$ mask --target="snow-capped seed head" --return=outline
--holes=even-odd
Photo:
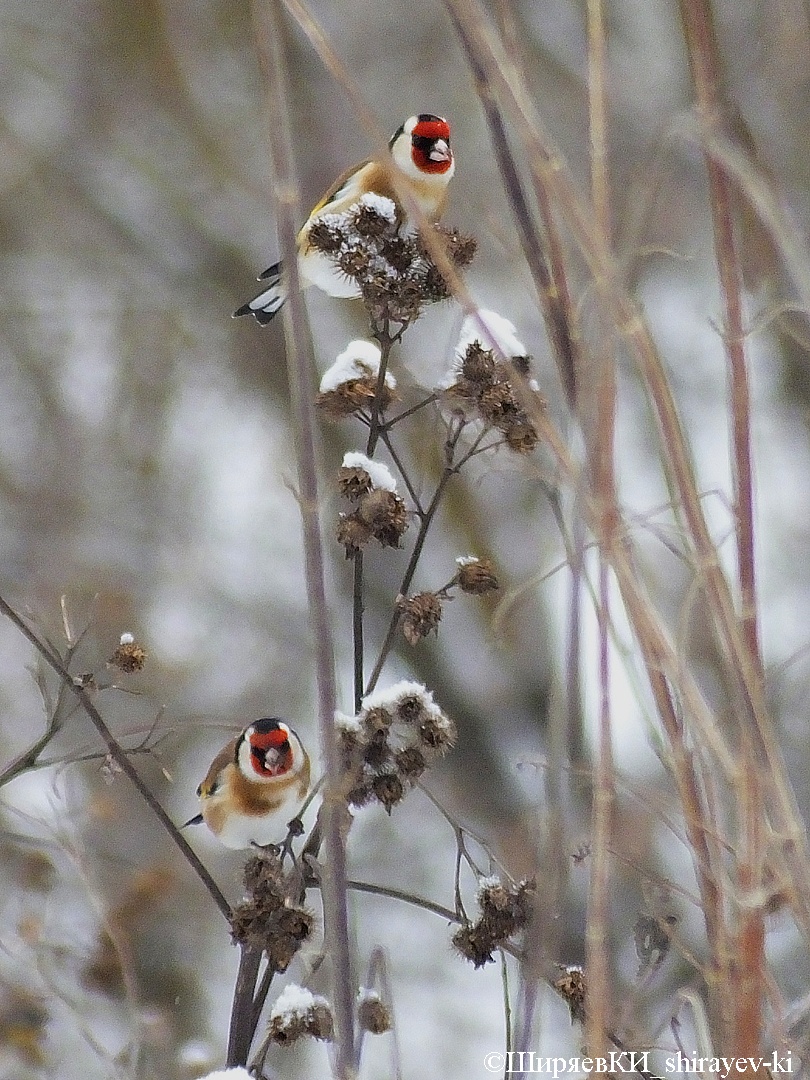
[[[374,460],[359,452],[349,451],[344,456],[342,464],[344,469],[362,469],[369,475],[372,489],[379,489],[396,492],[396,482],[389,468],[383,463]]]
[[[330,1039],[333,1031],[333,1019],[331,1009],[327,1000],[319,995],[313,995],[309,990],[291,983],[280,994],[271,1011],[268,1032],[271,1039],[277,1043],[288,1044],[307,1034],[319,1039]]]
[[[457,737],[455,724],[440,711],[438,716],[429,714],[424,717],[419,728],[419,735],[420,743],[425,751],[440,755],[445,754],[455,744]]]
[[[586,1019],[586,996],[587,988],[585,976],[582,968],[578,965],[567,965],[553,984],[555,988],[568,1005],[572,1023],[577,1022],[584,1023]]]
[[[390,1012],[383,1003],[377,991],[361,988],[358,995],[357,1017],[360,1028],[373,1034],[382,1034],[391,1029],[392,1024]]]
[[[340,494],[355,503],[364,495],[370,492],[373,488],[371,477],[365,469],[360,467],[350,467],[342,466],[338,473],[338,487]]]
[[[456,577],[456,581],[463,592],[479,595],[496,590],[500,587],[490,560],[468,557],[455,560],[459,568]]]
[[[334,362],[327,370],[322,377],[319,389],[322,394],[333,391],[346,382],[358,379],[370,378],[376,380],[378,374],[381,355],[379,347],[373,342],[363,339],[357,339],[350,342],[344,351],[338,355]],[[386,372],[385,385],[391,390],[396,389],[396,379],[390,372]]]
[[[464,319],[456,349],[456,354],[459,359],[463,358],[469,345],[476,341],[484,350],[493,350],[502,357],[508,359],[527,356],[527,350],[523,343],[517,338],[515,326],[508,320],[494,311],[481,308],[473,315],[469,315]]]
[[[361,197],[358,204],[358,208],[366,208],[371,210],[381,217],[384,218],[392,224],[396,222],[396,206],[392,199],[373,192],[368,192]]]
[[[125,673],[133,673],[143,669],[147,656],[146,652],[135,640],[131,633],[123,633],[120,637],[120,641],[108,663]]]

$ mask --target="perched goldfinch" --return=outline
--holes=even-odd
[[[310,782],[310,760],[298,736],[286,723],[274,718],[263,718],[249,725],[241,734],[226,745],[214,759],[205,778],[197,789],[202,811],[185,825],[204,822],[226,847],[240,849],[256,845],[263,846],[283,840],[287,823],[294,816],[307,794]]]
[[[448,184],[456,168],[450,146],[450,129],[446,120],[432,114],[421,114],[409,118],[394,134],[389,143],[390,161],[367,160],[341,175],[314,208],[298,235],[298,266],[304,284],[315,284],[330,296],[352,298],[360,296],[356,282],[342,272],[333,259],[312,247],[307,238],[313,222],[328,214],[339,214],[351,208],[366,194],[376,194],[390,199],[395,205],[400,232],[415,231],[390,179],[395,168],[399,184],[404,184],[418,206],[430,220],[437,221],[443,211]],[[267,279],[268,285],[255,298],[238,309],[233,316],[253,315],[262,326],[271,321],[283,304],[286,296],[281,262],[265,270],[259,280]]]

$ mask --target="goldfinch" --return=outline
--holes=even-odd
[[[310,782],[310,763],[308,755],[296,733],[285,723],[275,718],[263,718],[249,725],[217,754],[197,791],[202,811],[185,825],[205,823],[223,845],[233,849],[263,846],[282,840],[287,823],[294,816],[307,794]]]
[[[433,114],[421,114],[408,118],[395,132],[389,143],[390,161],[367,160],[341,175],[314,208],[298,235],[298,267],[304,284],[314,284],[331,296],[353,298],[360,296],[356,282],[342,272],[334,260],[308,243],[308,235],[313,223],[327,214],[340,214],[354,206],[365,194],[377,194],[394,202],[400,232],[416,231],[399,199],[392,180],[392,170],[396,170],[397,181],[406,187],[415,202],[429,219],[437,222],[444,208],[448,183],[454,174],[455,164],[450,145],[450,129],[446,120]],[[259,280],[267,279],[268,284],[257,296],[234,312],[234,316],[253,315],[262,326],[271,321],[283,305],[286,295],[281,263],[276,263],[261,274]]]

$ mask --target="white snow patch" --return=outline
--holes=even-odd
[[[371,479],[372,487],[376,489],[382,489],[392,492],[396,492],[396,482],[391,472],[385,464],[371,459],[359,452],[347,452],[344,456],[342,464],[344,468],[359,468],[365,470]]]

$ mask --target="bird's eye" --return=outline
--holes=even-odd
[[[202,793],[202,784],[197,785],[196,793],[197,797],[200,797]]]

